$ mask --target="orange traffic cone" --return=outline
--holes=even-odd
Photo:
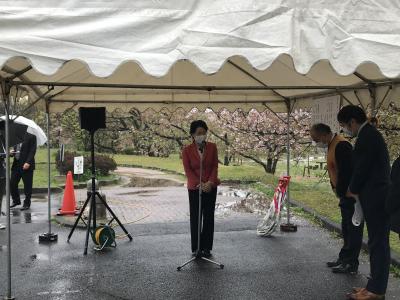
[[[73,179],[71,171],[69,171],[67,175],[66,182],[63,199],[62,207],[57,214],[60,215],[76,215],[78,212],[76,208],[76,204],[75,197]]]

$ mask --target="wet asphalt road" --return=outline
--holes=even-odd
[[[326,231],[297,216],[294,222],[300,227],[297,233],[277,233],[271,238],[260,238],[255,235],[257,216],[246,213],[217,212],[214,245],[214,258],[225,265],[224,269],[203,262],[191,264],[178,273],[176,267],[191,258],[187,200],[187,192],[183,187],[156,189],[139,195],[132,189],[109,187],[105,192],[118,215],[128,222],[133,212],[138,210],[138,205],[128,206],[124,204],[118,207],[119,203],[137,203],[152,211],[152,215],[136,224],[128,224],[127,228],[134,238],[131,243],[125,238],[117,240],[118,248],[96,253],[90,240],[88,256],[83,256],[85,231],[78,229],[74,234],[70,243],[65,242],[70,229],[53,224],[54,232],[59,234],[59,242],[49,245],[37,243],[39,234],[47,231],[47,205],[44,197],[35,197],[31,211],[21,212],[17,209],[13,210],[12,219],[13,295],[18,299],[250,299],[345,299],[345,294],[354,286],[364,286],[369,272],[368,258],[363,254],[359,276],[334,275],[325,266],[325,261],[336,257],[341,245],[339,240]],[[6,231],[0,231],[0,297],[6,293]],[[400,280],[391,278],[387,299],[400,299]],[[222,193],[219,197],[220,204],[236,200]],[[61,194],[53,197],[54,213],[59,206]],[[78,200],[85,197],[83,191],[77,192]],[[4,223],[6,218],[0,217],[0,223]],[[122,232],[116,228],[117,234]]]
[[[362,274],[357,276],[333,275],[324,265],[325,259],[335,257],[340,245],[330,234],[301,219],[295,221],[300,225],[298,233],[277,233],[273,238],[261,238],[256,236],[254,230],[257,221],[252,215],[239,218],[228,218],[217,221],[214,250],[215,259],[225,264],[225,269],[221,270],[214,266],[204,263],[197,263],[189,266],[180,272],[175,271],[177,266],[189,258],[189,243],[188,226],[187,222],[131,225],[126,226],[134,237],[133,243],[123,239],[118,240],[117,248],[98,254],[91,249],[86,257],[82,256],[84,241],[84,231],[80,230],[75,233],[70,244],[65,241],[70,229],[56,226],[55,230],[59,235],[59,242],[51,245],[38,244],[38,234],[47,230],[46,223],[18,224],[13,225],[13,281],[14,293],[17,299],[344,299],[344,295],[351,287],[365,284],[369,266],[365,262],[361,267]],[[6,285],[5,270],[5,247],[0,249],[1,266],[0,279],[0,294],[4,294]],[[391,279],[388,299],[399,299],[400,291],[399,280]],[[0,232],[0,244],[4,245],[6,241],[4,232]]]

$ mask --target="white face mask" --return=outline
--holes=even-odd
[[[328,148],[328,145],[322,142],[318,142],[312,141],[312,146],[324,149]]]
[[[197,135],[199,136],[194,136],[195,141],[197,144],[201,144],[206,141],[207,135]]]
[[[320,148],[324,149],[328,148],[328,145],[322,142],[317,142],[316,145],[319,149]]]
[[[354,135],[352,131],[346,128],[343,128],[343,132],[345,136],[353,137]]]

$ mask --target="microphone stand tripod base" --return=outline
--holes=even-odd
[[[183,267],[197,260],[202,260],[216,265],[220,267],[220,269],[224,269],[224,265],[212,260],[205,257],[198,253],[193,258],[186,262],[182,265],[178,267],[177,266],[177,271],[181,271]]]
[[[58,235],[54,233],[44,233],[39,236],[39,243],[44,242],[57,242],[58,240]]]

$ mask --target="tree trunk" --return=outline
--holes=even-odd
[[[272,158],[268,158],[267,160],[266,171],[268,173],[273,173],[272,170],[273,164],[273,160]]]
[[[225,166],[229,166],[230,162],[230,159],[228,151],[225,151],[224,156],[224,164]]]
[[[265,163],[260,159],[257,157],[252,156],[244,154],[245,153],[238,152],[240,155],[244,157],[252,160],[263,167],[265,172],[268,173],[272,173],[268,171],[268,167],[266,163]]]
[[[271,170],[272,174],[275,174],[276,173],[276,169],[278,161],[278,158],[275,158],[273,162],[272,169]]]

